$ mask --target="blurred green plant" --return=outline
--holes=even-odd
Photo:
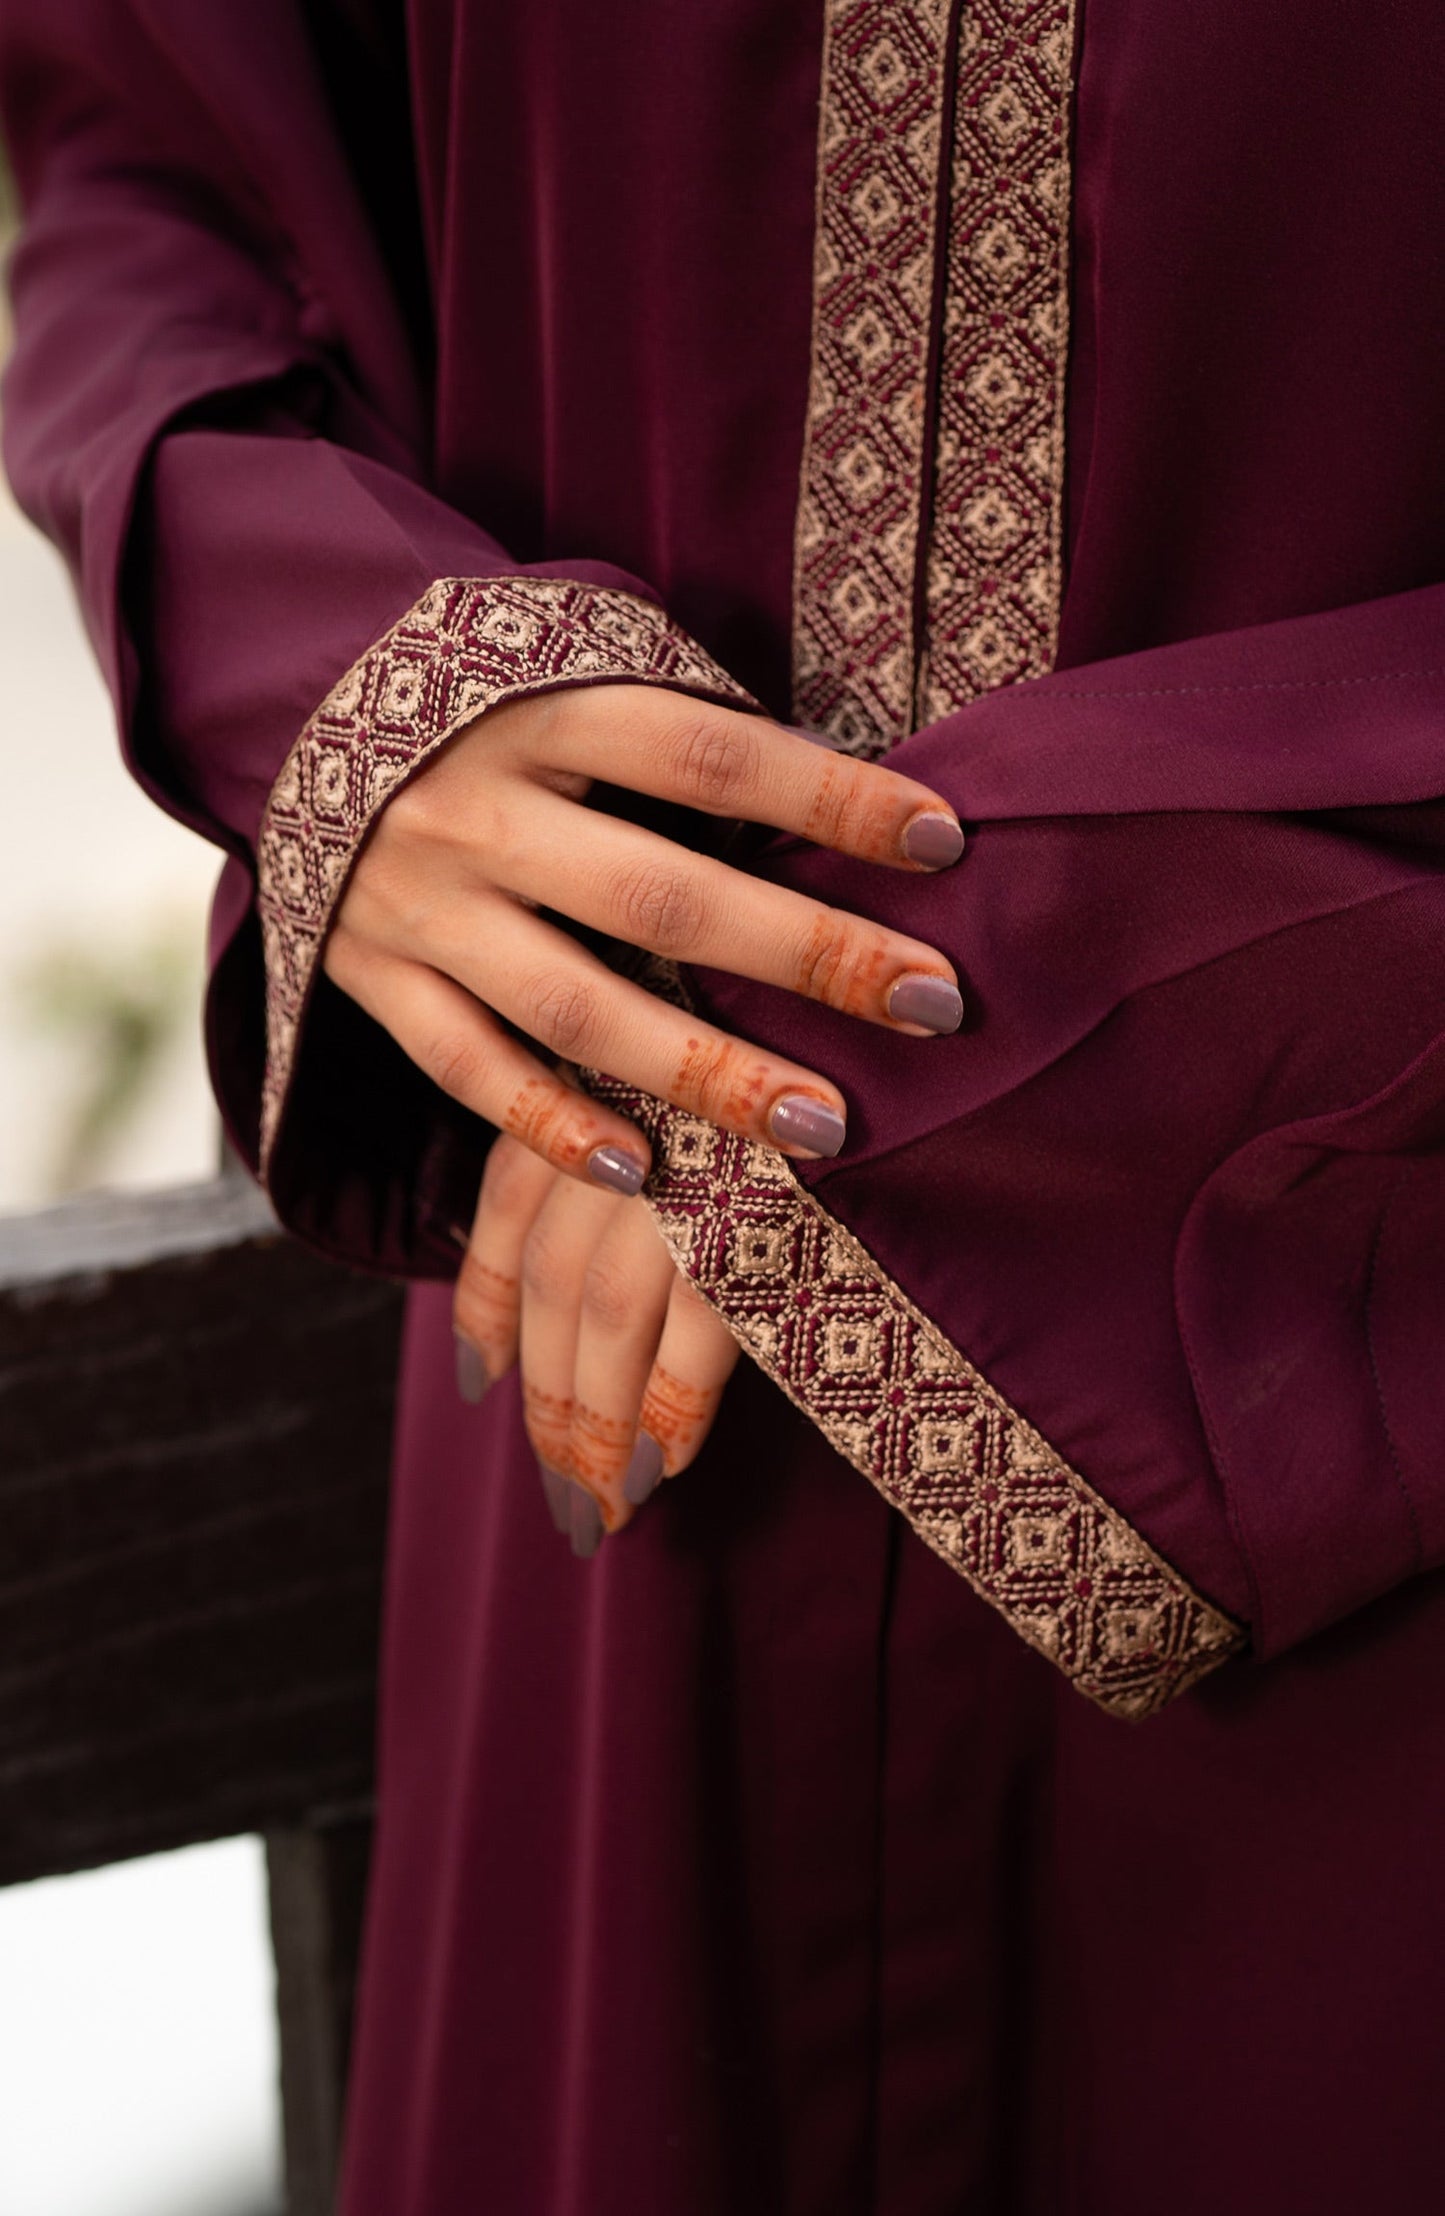
[[[33,1034],[59,1041],[75,1071],[70,1100],[58,1115],[47,1182],[54,1196],[85,1190],[102,1180],[109,1152],[129,1128],[182,1024],[191,1020],[199,997],[194,926],[171,916],[154,922],[144,936],[118,948],[79,938],[54,942],[22,969],[14,985],[19,1014]]]

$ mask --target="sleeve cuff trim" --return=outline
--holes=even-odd
[[[267,1171],[294,1073],[300,1029],[330,922],[370,825],[392,794],[428,757],[478,715],[508,699],[569,685],[612,680],[666,686],[748,709],[757,703],[654,604],[624,591],[552,578],[508,576],[490,580],[441,579],[351,667],[311,716],[284,763],[267,803],[258,844],[258,900],[267,974],[267,1065],[261,1112],[261,1165]]]
[[[1244,1629],[1203,1597],[1039,1435],[802,1184],[782,1156],[626,1087],[588,1076],[589,1087],[646,1130],[655,1155],[646,1195],[674,1257],[757,1363],[829,1440],[907,1519],[915,1532],[1080,1692],[1119,1718],[1150,1716],[1246,1645]]]

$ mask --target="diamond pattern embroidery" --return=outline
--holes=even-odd
[[[927,637],[917,704],[919,723],[932,722],[998,685],[1044,674],[1053,664],[1060,602],[1068,263],[1068,136],[1073,38],[1073,0],[967,0],[956,97],[947,257],[947,301],[938,384],[938,434],[927,575]]]
[[[819,213],[815,254],[813,363],[795,551],[793,709],[798,719],[852,751],[876,752],[909,729],[915,656],[913,590],[925,484],[925,395],[940,153],[941,91],[951,0],[828,0],[819,145]]]
[[[1060,605],[1069,198],[1068,139],[1074,0],[828,0],[822,87],[812,373],[795,552],[794,716],[850,751],[873,754],[986,690],[1051,667]],[[935,263],[947,266],[941,329],[932,330]],[[948,164],[944,236],[939,237],[940,166]],[[950,82],[950,33],[956,17],[960,33]],[[952,144],[942,147],[944,116],[953,112]]]
[[[268,1161],[294,1069],[299,1027],[330,918],[371,821],[396,788],[466,723],[501,700],[565,685],[611,679],[668,686],[750,709],[757,703],[656,606],[625,592],[548,578],[504,577],[493,580],[440,580],[341,678],[304,727],[273,786],[258,844],[258,896],[267,974],[267,1068],[262,1101],[262,1161]]]
[[[588,1074],[586,1083],[649,1133],[656,1161],[646,1194],[678,1262],[754,1357],[841,1453],[905,1514],[917,1533],[1086,1695],[1116,1715],[1137,1719],[1153,1712],[1242,1647],[1241,1629],[1202,1597],[1015,1412],[847,1231],[801,1186],[782,1158],[621,1085]]]

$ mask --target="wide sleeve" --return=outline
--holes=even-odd
[[[11,275],[17,339],[4,390],[5,458],[19,501],[69,558],[135,773],[161,803],[228,851],[213,917],[208,1037],[215,1086],[232,1137],[293,1229],[348,1261],[424,1275],[455,1269],[454,1223],[468,1220],[487,1132],[438,1093],[318,972],[327,924],[370,823],[401,782],[460,726],[500,700],[549,687],[614,680],[662,684],[737,703],[748,697],[672,622],[645,583],[595,560],[521,566],[477,523],[425,488],[425,417],[404,325],[342,157],[301,24],[285,0],[267,0],[240,30],[224,10],[171,22],[166,8],[75,0],[6,0],[0,11],[0,102],[25,214]]]
[[[907,740],[890,758],[950,800],[972,832],[964,865],[934,878],[893,877],[775,838],[756,857],[768,876],[937,944],[956,962],[968,1012],[955,1038],[894,1040],[746,981],[708,972],[683,981],[708,1015],[830,1072],[849,1101],[849,1145],[836,1161],[799,1169],[613,1088],[615,1105],[646,1120],[657,1166],[649,1188],[678,1258],[779,1385],[1009,1622],[1083,1690],[1121,1715],[1146,1715],[1243,1646],[1268,1659],[1445,1564],[1445,690],[1445,592],[1428,590],[1099,663],[993,695]]]

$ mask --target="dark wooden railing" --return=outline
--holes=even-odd
[[[352,1992],[369,1840],[377,1631],[399,1291],[331,1268],[287,1241],[247,1182],[228,1178],[164,1194],[91,1199],[0,1222],[0,1885],[245,1832],[266,1838],[277,1981],[289,2216],[325,2216],[332,2203]]]

